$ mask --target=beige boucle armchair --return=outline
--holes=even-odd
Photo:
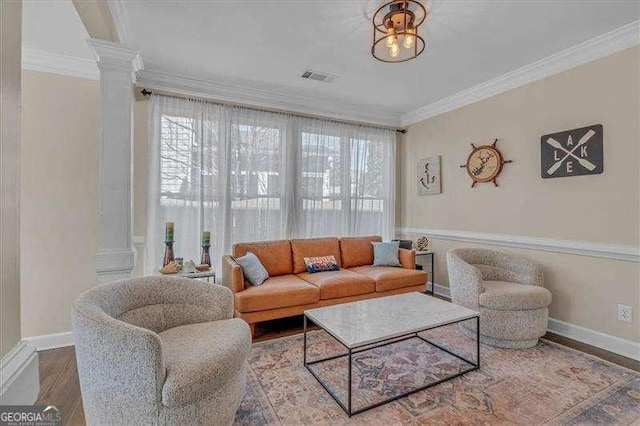
[[[120,281],[97,287],[85,292],[73,303],[72,318],[76,353],[82,396],[87,424],[202,424],[206,425],[231,424],[243,397],[251,342],[249,327],[243,320],[233,318],[233,293],[225,287],[182,278],[146,277]]]
[[[461,248],[450,250],[447,254],[447,263],[452,302],[480,312],[480,332],[481,342],[495,346],[507,348],[528,348],[536,345],[539,337],[545,334],[547,328],[548,308],[552,299],[551,293],[544,286],[543,272],[537,264],[525,258],[496,251],[484,249]],[[475,337],[475,324],[463,324],[462,331],[470,337]]]

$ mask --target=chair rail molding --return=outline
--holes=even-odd
[[[426,235],[430,238],[492,245],[554,252],[632,262],[640,262],[640,247],[628,245],[622,245],[592,242],[586,241],[566,240],[507,234],[499,234],[439,229],[430,229],[403,227],[398,227],[395,233],[399,235]]]
[[[7,353],[0,361],[0,405],[32,405],[36,400],[40,390],[39,373],[39,358],[35,347],[28,342],[22,340]]]
[[[98,248],[96,256],[96,271],[99,284],[130,277],[135,264],[135,252],[133,248],[133,210],[132,195],[133,191],[132,162],[133,132],[133,107],[135,74],[143,65],[138,51],[119,44],[90,38],[89,43],[97,60],[100,71],[100,118],[99,183],[99,229]]]
[[[609,32],[598,36],[562,51],[462,91],[403,114],[401,118],[401,125],[404,127],[445,113],[548,77],[640,44],[640,21],[635,21]]]
[[[324,118],[330,118],[380,126],[397,127],[400,123],[400,113],[373,106],[355,104],[340,100],[294,94],[252,81],[243,82],[221,83],[229,78],[220,78],[219,81],[194,79],[158,71],[145,70],[138,72],[137,81],[137,86],[164,93],[192,97],[209,99],[243,106],[278,110]]]

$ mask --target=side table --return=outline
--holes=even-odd
[[[434,284],[433,284],[435,272],[434,253],[435,252],[427,250],[425,251],[416,251],[416,259],[420,256],[428,257],[430,261],[429,263],[429,267],[427,271],[429,275],[429,280],[430,280],[427,284],[427,289],[426,293],[429,293],[428,288],[428,284],[431,284],[431,288],[430,295],[434,296]]]
[[[216,284],[216,273],[212,269],[208,271],[201,272],[185,273],[181,272],[173,274],[159,274],[163,276],[176,277],[194,279],[200,279],[204,278],[209,283],[211,279],[213,284]]]

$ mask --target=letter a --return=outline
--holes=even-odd
[[[572,146],[573,145],[573,141],[571,135],[569,135],[567,143],[568,146]]]

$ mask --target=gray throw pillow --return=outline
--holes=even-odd
[[[268,272],[264,267],[257,256],[251,252],[247,252],[244,256],[236,258],[235,261],[242,268],[245,279],[247,279],[251,285],[258,286],[260,285],[269,278]]]
[[[399,241],[393,242],[372,242],[374,250],[374,261],[373,266],[392,266],[397,267],[401,266],[399,259]]]

